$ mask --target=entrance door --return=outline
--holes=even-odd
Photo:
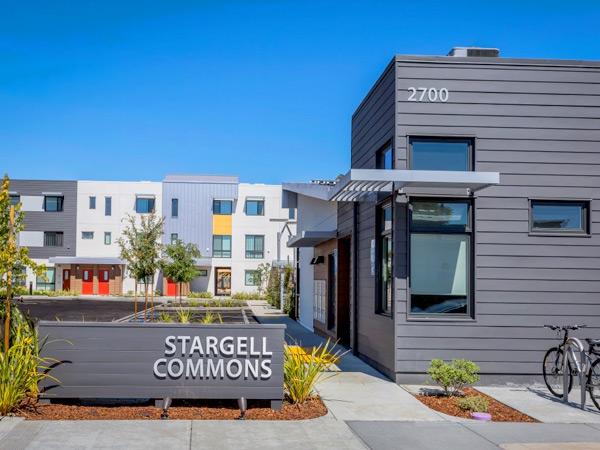
[[[334,255],[328,255],[328,297],[327,326],[329,330],[333,330],[335,326],[336,311],[335,306],[335,295],[336,291],[335,289],[336,283],[335,264],[335,260]]]
[[[84,268],[82,271],[82,294],[87,295],[92,295],[93,293],[93,269],[91,268]]]
[[[216,268],[216,275],[215,279],[216,285],[216,295],[222,295],[227,296],[231,295],[231,268]]]
[[[101,295],[109,295],[109,270],[107,269],[99,269],[98,272],[98,294]]]
[[[337,282],[337,338],[342,345],[350,346],[350,293],[351,281],[350,277],[351,271],[350,257],[351,243],[350,237],[338,240],[338,259]]]
[[[63,278],[62,289],[66,291],[69,291],[70,289],[70,280],[71,270],[69,269],[63,269]]]
[[[172,278],[168,278],[167,281],[167,296],[172,297],[176,297],[177,295],[177,285],[173,280]]]

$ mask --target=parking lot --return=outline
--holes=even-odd
[[[36,320],[87,321],[91,322],[102,321],[112,321],[134,313],[134,304],[132,300],[128,299],[115,299],[105,300],[76,298],[68,299],[27,298],[22,302],[17,303],[20,310]],[[138,309],[143,309],[143,299],[138,304]]]

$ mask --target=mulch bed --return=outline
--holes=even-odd
[[[473,388],[465,388],[461,391],[468,397],[479,395],[484,397],[488,400],[489,406],[487,413],[492,414],[492,421],[497,422],[538,422],[538,421],[480,392]],[[458,397],[447,397],[440,395],[414,395],[417,399],[432,409],[453,416],[470,419],[471,411],[462,410],[458,405]]]
[[[65,402],[49,404],[40,404],[29,398],[17,411],[16,416],[31,420],[160,420],[162,410],[154,407],[153,403],[123,406],[124,405],[82,405],[78,402]],[[213,401],[209,400],[187,401],[174,401],[168,411],[169,420],[233,420],[239,418],[240,412],[236,401]],[[300,420],[316,418],[327,414],[327,409],[318,397],[302,405],[295,406],[284,402],[281,412],[272,410],[268,401],[248,401],[248,407],[245,416],[245,420]]]

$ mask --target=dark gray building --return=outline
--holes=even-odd
[[[320,198],[338,202],[337,241],[351,250],[343,253],[339,244],[321,263],[340,265],[339,256],[346,253],[350,276],[341,283],[334,270],[317,270],[319,262],[313,261],[316,284],[318,272],[328,299],[325,312],[319,316],[326,334],[341,337],[340,325],[328,326],[340,311],[351,310],[346,326],[350,329],[349,343],[354,351],[397,382],[421,382],[432,358],[464,358],[475,361],[488,381],[521,381],[540,375],[544,352],[551,346],[555,334],[543,328],[546,323],[589,325],[579,336],[600,336],[600,62],[498,58],[495,50],[457,49],[448,56],[395,56],[352,116],[351,171],[331,186],[320,184]],[[295,186],[288,191],[294,195],[310,195]],[[327,242],[313,239],[308,245],[316,249]],[[299,237],[291,245],[304,246]],[[342,300],[337,293],[349,291]]]

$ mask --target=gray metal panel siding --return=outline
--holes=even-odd
[[[396,278],[396,371],[400,382],[408,373],[424,373],[432,358],[466,358],[476,361],[484,374],[539,375],[544,351],[554,344],[554,334],[540,327],[546,323],[584,323],[591,327],[578,336],[594,336],[600,332],[600,111],[600,68],[567,66],[530,66],[496,62],[492,64],[438,58],[438,62],[397,61],[397,90],[398,106],[396,144],[398,168],[404,168],[398,158],[406,160],[408,135],[451,135],[476,137],[475,170],[501,172],[501,185],[481,191],[475,202],[475,320],[465,322],[407,321],[407,278]],[[591,204],[592,238],[529,235],[529,197],[593,199]],[[408,86],[449,88],[450,96],[448,103],[408,102]],[[397,243],[395,264],[402,265],[408,261],[407,246]]]
[[[212,206],[214,198],[229,199],[238,198],[238,183],[205,183],[183,182],[163,182],[163,214],[166,218],[164,227],[165,231],[163,242],[169,244],[171,233],[177,233],[179,238],[184,241],[197,244],[203,257],[212,257],[212,231],[213,219]],[[171,198],[178,198],[178,218],[171,217]],[[243,207],[243,205],[237,205],[234,201],[234,207]]]
[[[366,357],[385,373],[391,374],[394,370],[394,330],[392,318],[375,313],[375,278],[370,271],[370,251],[371,239],[375,239],[375,207],[373,202],[363,202],[359,204],[358,219],[358,251],[354,262],[357,266],[357,348],[358,352]],[[352,120],[352,145],[351,168],[373,169],[376,165],[376,152],[388,141],[393,138],[395,126],[395,67],[392,61],[353,115]],[[338,206],[338,224],[346,230],[349,222],[348,207],[343,203]]]
[[[42,192],[60,192],[64,194],[63,212],[45,212],[25,211],[25,217],[23,222],[25,226],[25,231],[63,231],[63,247],[29,247],[29,257],[34,258],[45,259],[55,256],[76,256],[77,191],[77,181],[26,180],[10,180],[10,190],[15,191],[22,196],[42,196]]]

